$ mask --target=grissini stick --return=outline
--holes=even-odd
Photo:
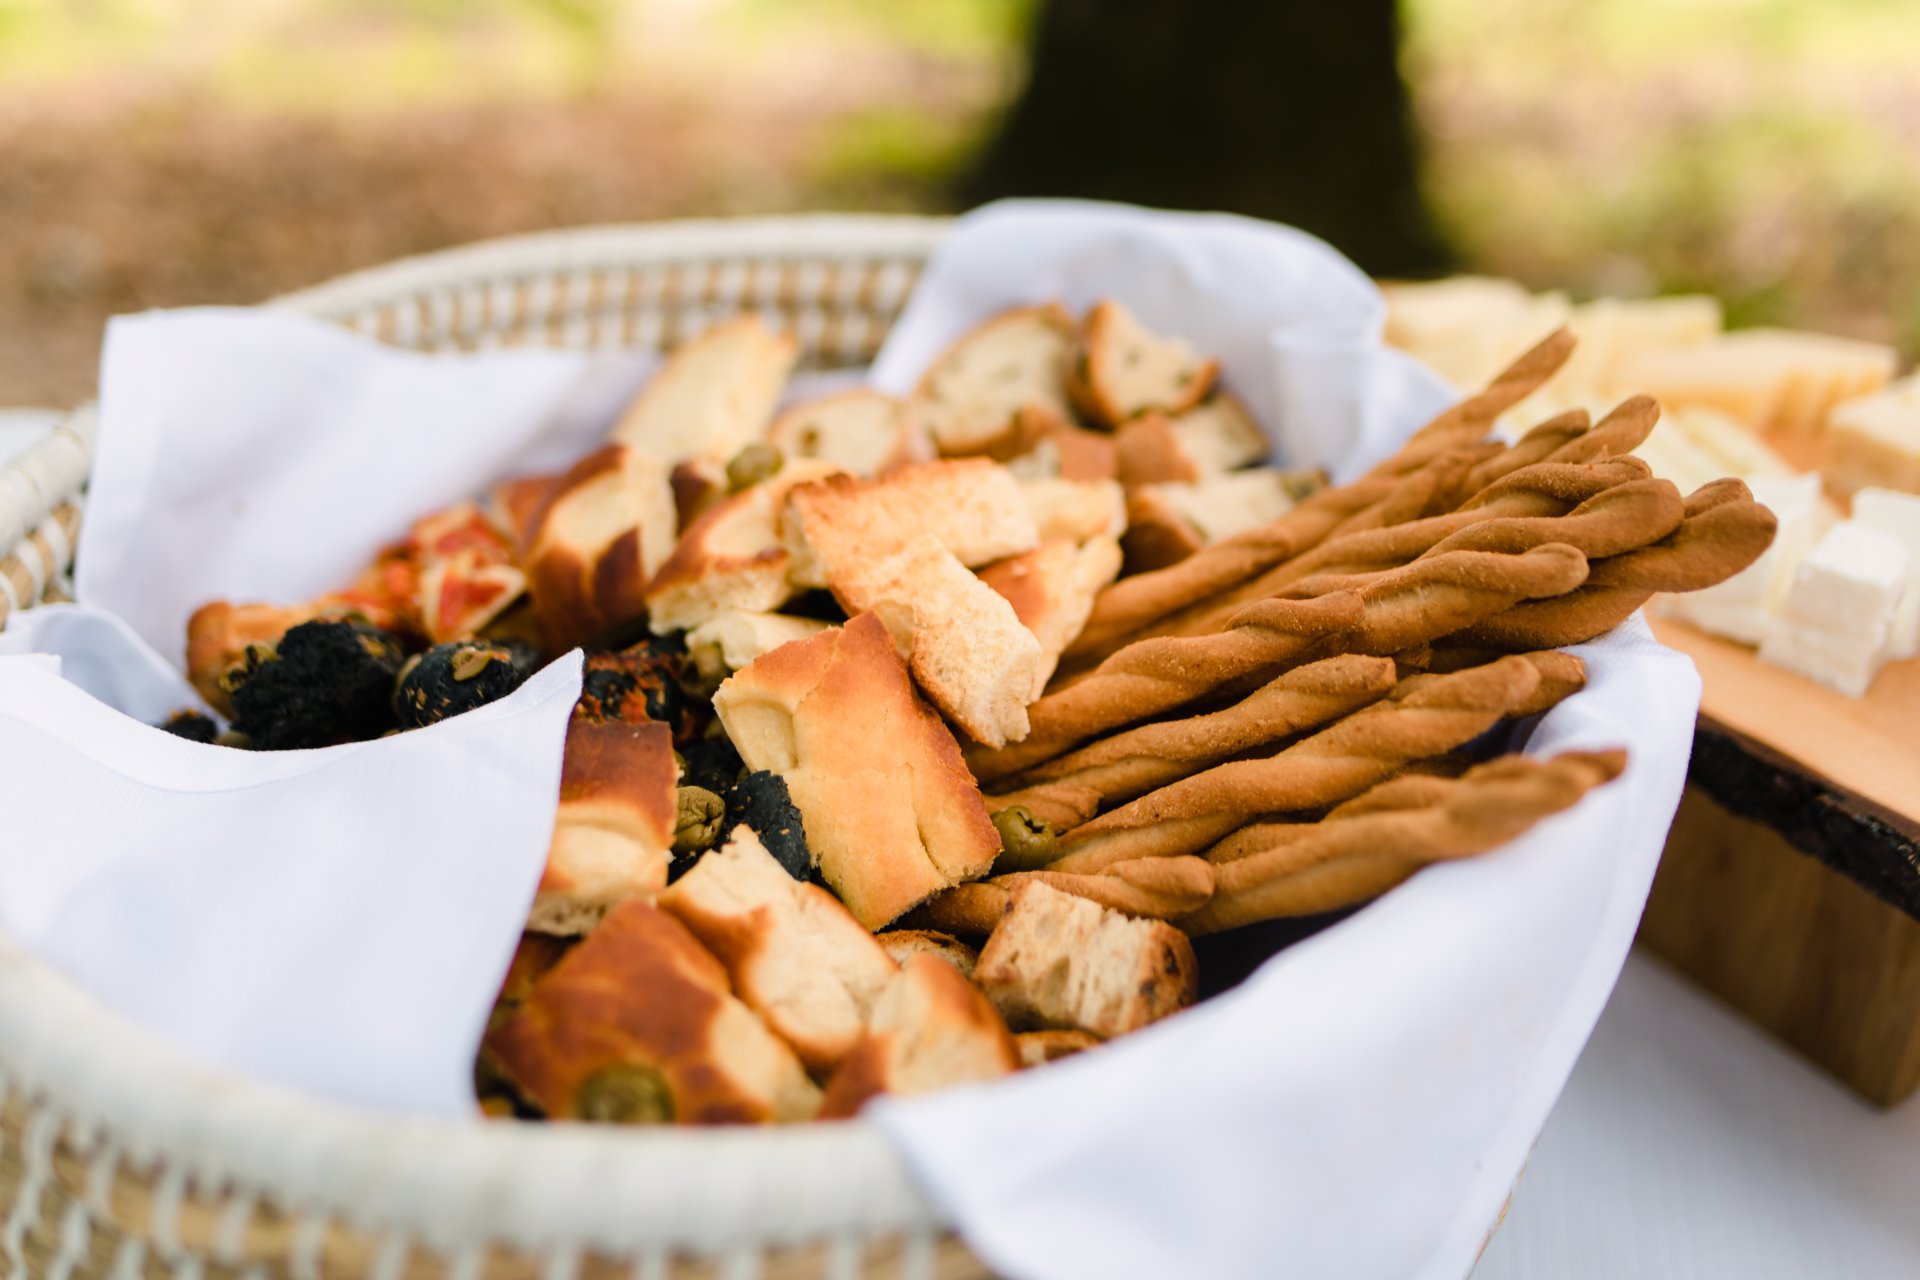
[[[1543,461],[1563,446],[1585,434],[1591,425],[1590,416],[1585,409],[1576,408],[1554,416],[1534,426],[1508,449],[1474,467],[1464,479],[1459,496],[1464,499],[1512,471]]]
[[[1579,463],[1628,455],[1646,441],[1660,420],[1660,406],[1651,396],[1635,395],[1620,403],[1583,435],[1568,442],[1545,460],[1550,462]]]
[[[1405,474],[1434,457],[1462,444],[1472,444],[1484,439],[1500,415],[1520,402],[1557,373],[1571,355],[1577,341],[1565,327],[1554,331],[1508,366],[1483,390],[1451,407],[1416,432],[1399,452],[1374,468],[1368,475]]]
[[[1677,530],[1686,514],[1685,503],[1678,489],[1667,480],[1651,478],[1629,481],[1600,492],[1562,516],[1501,516],[1467,525],[1432,545],[1423,555],[1434,556],[1457,550],[1475,550],[1517,554],[1552,541],[1576,547],[1591,560],[1618,555],[1659,541]]]
[[[1590,790],[1618,776],[1625,766],[1624,751],[1567,753],[1544,762],[1528,757],[1505,757],[1469,771],[1456,780],[1420,776],[1393,779],[1333,811],[1317,824],[1268,824],[1244,829],[1207,853],[1215,868],[1215,892],[1205,906],[1175,922],[1196,936],[1283,916],[1314,914],[1362,902],[1392,888],[1425,864],[1483,853],[1514,839],[1543,818],[1571,807]]]
[[[1511,658],[1449,675],[1424,677],[1407,695],[1373,704],[1267,758],[1226,763],[1154,791],[1068,832],[1059,839],[1060,854],[1049,870],[1095,873],[1118,861],[1196,853],[1263,815],[1321,808],[1354,796],[1386,778],[1408,762],[1452,750],[1476,738],[1534,695],[1541,678],[1537,669],[1523,658]]]
[[[1384,657],[1349,654],[1319,660],[1286,672],[1238,702],[1215,712],[1144,725],[1100,740],[1029,770],[1015,780],[1019,789],[987,797],[990,811],[1019,804],[1061,832],[1090,818],[1094,810],[1080,811],[1087,792],[1107,804],[1128,800],[1241,753],[1323,725],[1386,695],[1399,678],[1394,661]]]
[[[1006,887],[986,881],[975,881],[955,885],[936,894],[903,916],[898,923],[899,928],[929,930],[965,936],[989,935],[1005,914],[1011,896]]]
[[[1075,684],[1046,695],[1028,707],[1030,730],[1025,740],[999,748],[973,748],[966,756],[978,782],[992,783],[1050,759],[1102,733],[1184,706],[1250,677],[1264,680],[1319,655],[1325,647],[1344,638],[1362,619],[1362,601],[1355,593],[1330,593],[1313,600],[1268,602],[1257,614],[1224,631],[1203,637],[1142,640],[1120,649]]]
[[[1190,857],[1152,858],[1114,864],[1098,874],[1076,874],[1045,870],[1013,873],[993,878],[988,884],[1011,891],[1026,880],[1039,880],[1059,889],[1137,917],[1167,919],[1192,913],[1202,907],[1212,895],[1216,869],[1202,858]]]

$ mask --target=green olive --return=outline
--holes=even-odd
[[[675,829],[671,850],[678,855],[692,854],[710,848],[717,838],[725,812],[725,802],[717,794],[697,786],[682,786],[677,789]]]
[[[675,1110],[671,1088],[662,1073],[652,1066],[634,1063],[618,1063],[600,1069],[581,1083],[573,1100],[573,1113],[578,1120],[596,1123],[638,1124],[665,1124],[674,1121]]]
[[[744,447],[726,464],[729,492],[738,492],[769,479],[783,468],[784,458],[779,448],[764,442],[755,442]]]
[[[1002,840],[1002,850],[994,865],[996,871],[1024,871],[1044,868],[1058,856],[1056,834],[1050,826],[1038,820],[1023,806],[1016,805],[994,812],[992,821]]]

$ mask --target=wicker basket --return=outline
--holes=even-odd
[[[397,1122],[287,1094],[201,1068],[97,1005],[62,977],[0,940],[0,1274],[42,1276],[261,1276],[576,1280],[610,1275],[739,1277],[976,1276],[986,1271],[936,1214],[880,1134],[859,1121],[775,1130],[629,1133],[578,1127]],[[819,216],[592,229],[511,239],[395,263],[278,300],[277,304],[342,323],[397,345],[432,351],[534,343],[574,347],[668,347],[726,313],[760,310],[797,334],[814,368],[863,363],[872,357],[943,229],[940,220]],[[0,473],[0,615],[59,594],[77,530],[94,429],[84,410]]]

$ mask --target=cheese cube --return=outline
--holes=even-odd
[[[1834,527],[1799,565],[1780,610],[1765,631],[1759,656],[1855,697],[1863,695],[1885,661],[1892,622],[1905,590],[1908,571],[1907,556],[1898,539],[1849,520]]]
[[[1848,401],[1834,409],[1828,433],[1822,471],[1833,491],[1844,494],[1868,486],[1920,493],[1920,375],[1913,375],[1874,394]]]
[[[1893,623],[1888,647],[1890,658],[1903,659],[1920,656],[1920,495],[1896,492],[1880,488],[1865,488],[1854,495],[1853,516],[1855,522],[1893,537],[1900,542],[1908,557],[1908,573],[1905,593]]]
[[[1656,607],[1661,613],[1745,644],[1760,644],[1784,599],[1800,563],[1812,549],[1821,532],[1821,501],[1819,477],[1810,475],[1756,476],[1749,481],[1754,497],[1773,512],[1778,523],[1775,538],[1760,558],[1736,575],[1712,587],[1697,592],[1659,597]]]

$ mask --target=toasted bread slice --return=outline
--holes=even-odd
[[[749,769],[779,773],[802,817],[806,840],[823,878],[865,927],[876,930],[944,887],[985,874],[1001,844],[952,733],[915,693],[907,668],[880,618],[866,613],[845,625],[771,651],[724,682],[714,696],[715,711]]]
[[[971,979],[978,956],[977,949],[949,934],[930,930],[896,929],[877,934],[876,940],[896,964],[903,965],[915,955],[932,955],[949,963],[964,977]]]
[[[1183,506],[1165,492],[1177,486],[1149,485],[1134,490],[1126,496],[1126,527],[1122,539],[1125,574],[1135,574],[1164,568],[1186,558],[1206,544],[1206,538],[1183,512]]]
[[[563,759],[561,794],[552,841],[527,926],[531,931],[566,936],[587,933],[614,906],[628,898],[655,894],[665,886],[676,819],[677,772],[670,725],[660,722],[593,721],[577,716],[569,722]]]
[[[998,745],[1024,738],[1029,728],[1025,706],[1037,696],[1044,658],[1039,640],[1022,625],[1011,604],[932,538],[924,535],[894,554],[863,566],[833,584],[835,596],[851,615],[871,610],[886,624],[921,690],[947,718],[977,742]]]
[[[1068,539],[1050,539],[1032,551],[983,568],[979,579],[1009,602],[1019,622],[1034,634],[1043,655],[1029,700],[1039,698],[1061,655],[1085,625],[1099,591],[1117,577],[1123,560],[1119,540],[1105,536],[1081,544]]]
[[[998,1078],[1019,1069],[1019,1056],[1007,1027],[986,997],[944,959],[929,955],[909,957],[877,1003],[869,1030],[829,1082],[819,1115],[824,1119],[851,1117],[871,1098],[880,1094],[912,1095]]]
[[[624,1123],[726,1124],[803,1121],[815,1115],[821,1098],[795,1054],[729,991],[726,970],[677,919],[642,900],[627,901],[535,984],[531,995],[485,1039],[485,1056],[522,1096],[552,1118]]]
[[[1022,481],[1022,494],[1041,541],[1064,538],[1077,541],[1120,536],[1128,526],[1127,496],[1118,483],[1112,480],[1077,481],[1061,478]]]
[[[1196,483],[1264,459],[1268,451],[1267,441],[1241,405],[1229,395],[1219,391],[1206,402],[1178,418],[1150,410],[1122,424],[1114,435],[1120,481],[1129,489],[1153,483]]]
[[[1183,340],[1163,338],[1146,329],[1122,304],[1108,298],[1093,306],[1082,324],[1068,380],[1068,392],[1075,407],[1093,421],[1111,429],[1146,411],[1157,410],[1169,415],[1183,414],[1198,404],[1210,391],[1220,369],[1216,360],[1198,358]]]
[[[930,438],[906,402],[870,389],[858,388],[797,404],[781,413],[768,428],[767,440],[791,459],[815,459],[833,464],[857,476],[872,477],[910,463],[932,460],[935,455]]]
[[[645,613],[644,588],[663,562],[675,540],[677,520],[666,464],[648,453],[611,444],[582,459],[562,477],[535,522],[527,566],[528,585],[546,647],[555,652],[573,647]]]
[[[689,630],[685,638],[689,656],[700,675],[709,682],[716,683],[728,675],[749,665],[763,654],[792,641],[809,637],[826,628],[829,624],[818,620],[775,613],[729,610],[717,614]]]
[[[783,517],[783,533],[793,556],[788,573],[798,586],[821,587],[848,577],[870,562],[898,551],[918,537],[928,535],[970,567],[1030,549],[1040,540],[1018,484],[1005,468],[987,459],[955,459],[912,465],[873,481],[838,475],[791,490]]]
[[[739,827],[725,846],[707,853],[658,899],[659,906],[682,921],[727,969],[735,993],[793,1048],[811,1071],[825,1071],[839,1062],[857,1043],[880,995],[899,968],[893,959],[832,895],[817,886],[796,880],[769,854],[751,828]]]
[[[1015,448],[1022,433],[1045,421],[1072,422],[1064,384],[1074,331],[1072,317],[1055,302],[1005,311],[966,333],[936,358],[910,399],[913,412],[926,427],[940,453],[949,456],[989,454]]]
[[[650,627],[657,634],[693,628],[726,610],[765,612],[778,608],[797,592],[788,575],[791,553],[778,531],[779,516],[788,493],[800,486],[841,472],[833,463],[795,460],[769,479],[717,502],[689,526],[649,584],[644,595]]]
[[[1106,1040],[1134,1030],[1191,1005],[1197,995],[1197,968],[1191,944],[1184,933],[1164,921],[1136,919],[1034,880],[1014,888],[1009,909],[981,951],[976,979],[1014,1029],[1078,1029]]]
[[[1205,542],[1215,542],[1252,527],[1270,522],[1290,511],[1311,479],[1303,473],[1258,468],[1214,476],[1193,484],[1150,485],[1145,488],[1193,527]]]
[[[757,316],[748,313],[717,324],[677,348],[625,410],[610,434],[610,440],[648,453],[669,464],[698,457],[722,463],[762,436],[799,352],[793,335],[773,331]]]

